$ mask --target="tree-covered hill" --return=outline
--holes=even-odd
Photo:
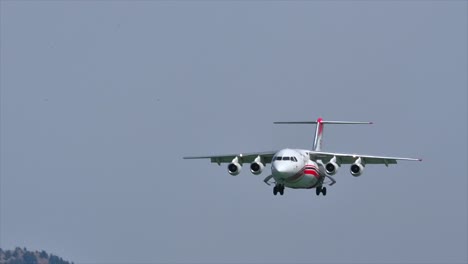
[[[40,251],[29,251],[25,248],[22,249],[18,247],[14,250],[4,250],[0,248],[0,264],[73,264],[73,262],[66,261],[59,257],[52,254],[49,254],[44,251],[38,252]]]

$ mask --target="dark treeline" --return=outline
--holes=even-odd
[[[52,254],[49,254],[43,250],[39,252],[40,251],[29,251],[25,248],[20,248],[18,247],[14,250],[4,250],[0,248],[0,264],[73,264],[73,262],[66,261],[59,257]]]

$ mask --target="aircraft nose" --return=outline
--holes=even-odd
[[[288,164],[277,162],[274,163],[272,167],[273,173],[282,178],[285,179],[293,175],[293,172]]]

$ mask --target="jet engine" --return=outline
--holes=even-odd
[[[241,167],[242,168],[240,164],[236,162],[233,162],[228,165],[228,173],[233,176],[237,176],[241,171]]]
[[[331,176],[337,173],[339,166],[337,163],[337,161],[336,157],[333,157],[325,166],[325,168],[327,175]]]
[[[357,177],[361,175],[364,169],[364,166],[360,163],[355,163],[351,165],[350,169],[350,173],[355,177]]]
[[[257,175],[261,174],[264,168],[264,167],[263,163],[259,162],[252,162],[250,166],[250,170],[252,174]]]

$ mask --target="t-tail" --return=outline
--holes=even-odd
[[[343,121],[326,121],[321,118],[318,118],[317,121],[303,121],[281,122],[274,122],[274,124],[316,124],[316,128],[314,141],[313,148],[314,151],[320,151],[321,149],[323,133],[323,129],[325,124],[372,124],[372,122],[365,122]]]

